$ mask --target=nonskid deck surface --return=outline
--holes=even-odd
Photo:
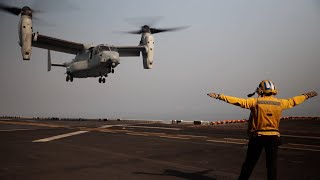
[[[247,142],[246,127],[248,123],[216,125],[184,125],[170,124],[164,121],[112,120],[105,121],[101,120],[57,120],[0,118],[0,138],[1,148],[0,179],[136,179],[236,179],[239,173],[246,154]],[[320,120],[284,120],[280,124],[283,144],[279,149],[278,165],[279,179],[319,179],[320,141]],[[252,179],[266,179],[265,158],[263,153],[252,175]]]

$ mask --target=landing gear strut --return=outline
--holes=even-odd
[[[70,82],[68,81],[73,82],[73,76],[70,74],[69,73],[66,77],[66,82]]]
[[[105,83],[106,81],[106,79],[102,77],[99,78],[99,83]]]

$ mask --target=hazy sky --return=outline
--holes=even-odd
[[[32,60],[23,62],[18,43],[18,17],[0,12],[0,35],[1,39],[0,60],[0,115],[45,116],[99,118],[164,119],[207,120],[240,119],[249,117],[249,111],[217,100],[211,99],[205,95],[209,92],[221,93],[245,98],[247,94],[253,92],[261,80],[268,79],[273,80],[279,90],[277,97],[287,98],[311,91],[320,92],[320,1],[314,0],[253,0],[234,0],[228,1],[200,0],[158,0],[100,0],[82,1],[78,0],[60,1],[14,1],[2,1],[11,5],[22,6],[26,4],[46,11],[38,16],[42,20],[34,23],[34,30],[46,35],[82,43],[125,45],[138,45],[141,36],[118,33],[120,31],[136,30],[137,28],[124,20],[134,17],[164,17],[154,26],[163,28],[189,25],[190,27],[182,31],[154,35],[155,39],[155,61],[153,70],[144,70],[141,57],[122,58],[121,63],[115,70],[115,74],[108,76],[106,84],[99,84],[97,78],[75,79],[72,84],[65,81],[65,69],[57,67],[47,73],[47,50],[33,48]],[[320,100],[318,96],[290,110],[284,111],[284,116],[320,116]],[[69,61],[74,57],[71,55],[52,52],[52,60],[57,63]]]

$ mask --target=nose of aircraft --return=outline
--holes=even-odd
[[[110,52],[109,56],[112,62],[118,62],[119,64],[119,53],[117,52]]]
[[[100,56],[101,58],[101,62],[104,63],[111,62],[115,66],[121,63],[120,62],[119,54],[118,52],[110,51],[105,51],[103,52],[102,52]]]
[[[111,61],[113,63],[118,64],[120,63],[119,54],[118,52],[110,51],[104,51],[101,56],[102,57],[101,60],[102,62],[106,62]]]

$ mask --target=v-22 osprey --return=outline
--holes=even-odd
[[[32,51],[32,47],[42,48],[48,50],[48,71],[50,71],[52,66],[66,67],[66,82],[73,82],[74,78],[78,78],[99,77],[99,83],[106,83],[105,77],[107,77],[109,73],[114,73],[114,69],[120,64],[120,57],[138,56],[142,55],[143,65],[144,69],[151,69],[153,65],[154,55],[154,38],[152,34],[181,29],[185,27],[170,28],[164,29],[151,28],[147,25],[142,26],[140,30],[128,32],[134,34],[141,34],[141,39],[139,45],[135,46],[116,46],[104,44],[100,44],[95,46],[91,45],[87,45],[47,36],[40,34],[37,32],[33,32],[33,28],[32,19],[33,11],[30,7],[26,6],[22,8],[7,6],[0,3],[0,9],[15,15],[20,16],[19,29],[19,44],[21,47],[21,53],[24,60],[30,60]],[[56,51],[65,53],[74,54],[75,58],[71,62],[67,62],[62,64],[55,64],[51,63],[51,55],[50,51]]]

